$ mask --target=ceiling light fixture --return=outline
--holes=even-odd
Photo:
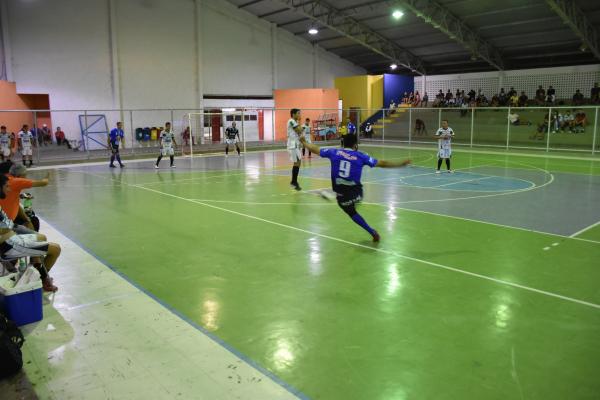
[[[315,35],[319,33],[317,32],[319,32],[317,28],[313,27],[309,28],[308,33],[311,35]]]
[[[394,10],[392,14],[392,17],[397,20],[399,20],[405,14],[402,11],[398,10]]]
[[[398,65],[394,63],[390,65],[390,67],[392,70],[396,70],[398,66],[396,66]]]

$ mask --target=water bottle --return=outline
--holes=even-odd
[[[20,275],[22,275],[27,268],[27,263],[25,259],[24,258],[20,258],[19,261],[19,265],[18,270]]]

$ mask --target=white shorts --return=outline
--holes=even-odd
[[[312,141],[310,135],[307,135],[303,138],[305,138],[306,143],[312,143]]]
[[[161,155],[164,156],[174,156],[174,149],[171,147],[161,148]]]
[[[23,156],[32,156],[32,147],[23,147],[21,152]]]
[[[288,149],[288,152],[290,156],[290,160],[294,163],[298,162],[302,160],[302,156],[301,151],[302,150],[295,148],[291,149]]]
[[[27,257],[43,256],[47,254],[49,247],[48,242],[38,240],[38,234],[26,234],[22,235],[13,235],[0,245],[1,259],[4,260],[13,260],[18,258]]]
[[[451,156],[451,149],[449,148],[445,148],[447,149],[441,148],[443,149],[439,149],[438,156],[438,157],[443,159],[450,158]]]
[[[11,153],[11,149],[8,147],[2,147],[1,150],[3,156],[6,157],[10,157]]]
[[[229,145],[233,144],[237,144],[238,142],[237,138],[233,138],[235,139],[225,139],[226,144]]]

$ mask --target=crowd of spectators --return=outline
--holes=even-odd
[[[551,85],[546,89],[540,84],[533,99],[529,98],[524,91],[518,92],[513,86],[507,91],[503,88],[489,99],[480,88],[477,92],[473,89],[466,93],[462,90],[458,89],[453,93],[449,88],[445,93],[440,89],[431,103],[429,103],[429,96],[426,91],[421,97],[419,91],[411,92],[405,92],[402,98],[397,104],[393,98],[389,105],[390,113],[393,113],[399,107],[404,107],[408,106],[417,107],[460,107],[464,108],[483,107],[514,107],[568,105],[581,106],[587,104],[592,105],[596,105],[600,104],[600,88],[597,82],[591,89],[589,98],[585,98],[580,89],[577,89],[570,99],[562,98],[558,100],[555,88]]]

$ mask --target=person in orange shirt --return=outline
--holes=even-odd
[[[16,233],[35,233],[29,219],[20,206],[20,194],[22,190],[34,187],[42,187],[48,185],[48,178],[40,180],[33,180],[24,178],[27,170],[23,165],[16,165],[9,161],[0,163],[0,174],[5,175],[9,173],[8,178],[8,183],[10,190],[6,195],[4,199],[0,199],[0,206],[11,220],[15,221],[19,224],[15,228]],[[28,227],[27,232],[23,229],[26,225]]]
[[[11,240],[17,240],[24,238],[33,242],[46,242],[46,235],[39,234],[33,230],[33,225],[28,217],[20,205],[19,199],[21,190],[33,187],[40,187],[48,185],[48,178],[41,180],[31,180],[25,178],[27,170],[24,166],[13,164],[9,161],[0,164],[0,178],[5,178],[7,181],[0,197],[0,219],[4,218],[12,224],[10,231],[15,233],[17,237]],[[53,283],[52,279],[47,273],[54,264],[60,254],[61,250],[60,245],[53,243],[47,243],[48,247],[44,259],[44,266],[38,252],[28,253],[34,266],[40,273],[44,290],[54,292],[59,289]],[[10,174],[7,174],[6,167],[10,168]],[[37,239],[35,241],[26,238],[33,238]],[[0,247],[6,247],[6,246],[0,243]],[[5,234],[1,234],[3,238],[9,231]],[[3,254],[9,250],[4,249]]]

